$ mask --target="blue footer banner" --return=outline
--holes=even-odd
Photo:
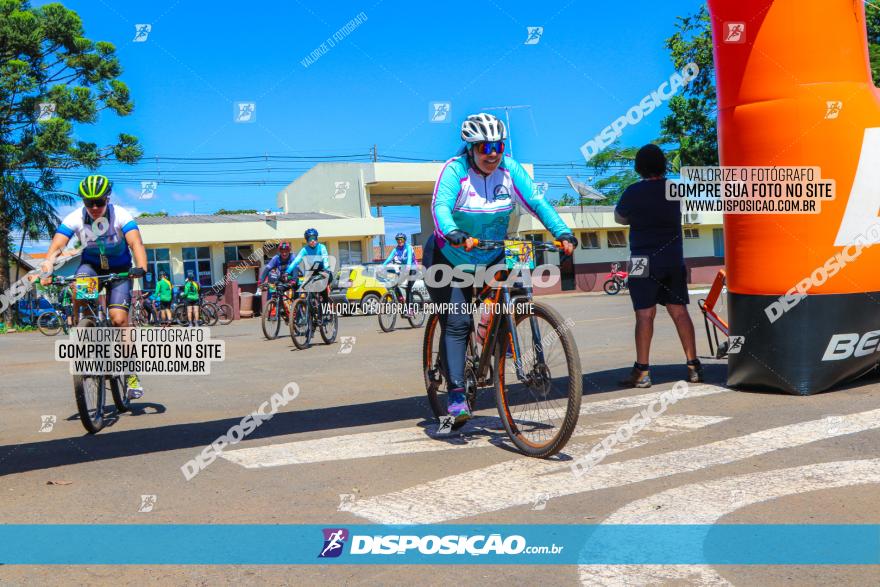
[[[880,565],[880,525],[420,525],[398,526],[376,525],[231,525],[134,524],[128,525],[0,525],[0,564],[442,564],[531,564],[568,565],[576,564],[855,565]]]

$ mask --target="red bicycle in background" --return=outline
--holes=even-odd
[[[628,272],[622,271],[619,269],[620,265],[619,263],[611,263],[611,273],[606,276],[606,280],[603,286],[604,291],[609,295],[615,295],[623,289],[628,287]]]

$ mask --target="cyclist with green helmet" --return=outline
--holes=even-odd
[[[132,277],[144,277],[147,264],[147,257],[138,226],[129,211],[110,202],[112,183],[105,175],[90,175],[79,183],[78,192],[84,206],[67,215],[59,226],[51,242],[43,267],[42,284],[50,284],[55,261],[74,236],[82,243],[80,264],[75,273],[77,277],[99,276],[114,273],[128,272]],[[108,284],[106,288],[110,323],[115,327],[124,327],[128,325],[128,315],[131,298],[131,280],[124,280]],[[127,380],[130,398],[137,399],[143,395],[143,389],[137,374],[130,374]],[[78,307],[74,299],[74,315],[78,315]]]

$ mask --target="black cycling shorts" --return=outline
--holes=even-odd
[[[687,285],[687,267],[682,265],[677,267],[650,267],[648,276],[642,277],[634,277],[630,275],[628,279],[628,286],[634,310],[651,308],[658,304],[662,305],[673,304],[687,305],[689,301]]]

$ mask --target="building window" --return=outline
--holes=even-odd
[[[619,230],[613,231],[607,231],[608,248],[627,248],[627,241],[625,231]]]
[[[359,264],[363,263],[362,241],[341,241],[339,244],[339,260],[340,264]]]
[[[184,265],[184,277],[191,271],[192,271],[200,285],[204,287],[212,285],[212,274],[210,252],[210,247],[184,247],[182,250]]]
[[[145,289],[154,289],[160,272],[164,271],[170,280],[172,278],[169,249],[165,248],[150,249],[146,249],[147,257],[147,271],[145,277]]]
[[[248,261],[252,260],[253,248],[251,245],[233,245],[224,247],[225,263],[235,263],[239,261]]]
[[[581,249],[600,249],[599,237],[597,232],[580,232]]]
[[[684,238],[689,239],[699,239],[700,237],[699,233],[699,229],[695,228],[684,228]]]

